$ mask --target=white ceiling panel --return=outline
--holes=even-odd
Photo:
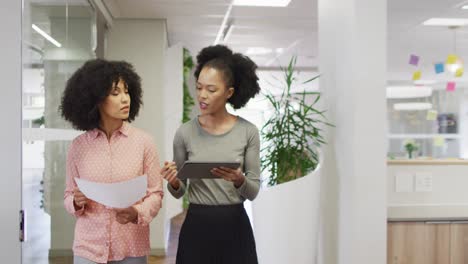
[[[460,8],[468,0],[388,0],[388,69],[390,78],[410,81],[414,67],[408,65],[409,54],[421,55],[421,63],[418,69],[423,70],[423,78],[450,78],[432,74],[433,63],[444,60],[448,54],[454,52],[455,45],[458,55],[468,63],[468,28],[457,28],[455,43],[453,30],[442,27],[429,27],[420,25],[426,20],[435,17],[468,18],[468,11]],[[273,50],[283,49],[283,54],[274,52],[262,55],[249,55],[261,66],[269,67],[286,64],[292,55],[298,56],[298,65],[306,67],[318,67],[318,37],[317,0],[292,0],[287,8],[259,7],[233,7],[231,15],[234,27],[226,44],[236,51],[245,53],[249,47],[261,47]],[[229,4],[227,0],[116,0],[103,0],[115,18],[158,18],[167,20],[169,44],[181,42],[195,55],[201,48],[213,44]]]
[[[233,20],[233,30],[226,44],[235,51],[245,53],[249,47],[261,47],[275,50],[282,48],[284,52],[282,56],[286,62],[293,54],[298,56],[298,65],[312,67],[310,57],[316,57],[317,37],[317,25],[316,0],[292,0],[289,6],[284,8],[276,7],[248,7],[234,6],[230,16]],[[210,0],[199,1],[175,0],[105,0],[106,5],[115,18],[158,18],[167,20],[168,38],[170,45],[181,42],[195,55],[202,48],[213,44],[215,40],[229,5],[228,1],[220,0],[216,1]],[[259,56],[251,56],[259,66],[275,66],[274,64],[283,61],[277,53],[272,53]],[[287,47],[296,42],[300,43],[289,49]]]

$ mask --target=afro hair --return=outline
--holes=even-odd
[[[132,65],[123,61],[109,61],[101,59],[95,59],[88,61],[77,70],[70,78],[67,82],[62,96],[60,108],[61,114],[64,119],[70,122],[75,129],[87,131],[99,127],[100,117],[99,106],[109,94],[113,85],[121,80],[125,81],[131,100],[131,106],[127,122],[133,121],[138,114],[142,101],[142,94],[141,79],[135,71]]]
[[[252,98],[260,92],[260,87],[258,83],[258,78],[256,72],[257,66],[250,58],[239,53],[234,53],[227,47],[223,45],[216,45],[207,47],[201,50],[197,56],[197,64],[194,75],[197,80],[203,68],[207,67],[215,69],[222,72],[224,81],[227,87],[234,87],[234,94],[227,100],[232,105],[234,109],[239,109],[245,106],[251,98]]]

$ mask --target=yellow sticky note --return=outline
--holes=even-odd
[[[437,136],[433,138],[434,147],[435,146],[440,147],[444,146],[445,142],[445,139],[444,138],[440,136]]]
[[[417,71],[415,72],[414,72],[413,76],[413,80],[417,80],[421,79],[421,75],[422,75],[421,71]]]
[[[457,77],[462,77],[464,72],[464,69],[461,67],[457,69],[455,75]]]
[[[457,56],[453,54],[449,54],[451,55],[448,55],[446,62],[446,64],[455,64],[457,60]]]
[[[429,121],[433,121],[437,119],[438,112],[435,110],[429,110],[427,113],[426,119]]]

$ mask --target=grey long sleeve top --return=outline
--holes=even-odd
[[[222,179],[194,179],[184,180],[179,188],[175,191],[169,183],[168,188],[171,194],[176,198],[182,197],[187,189],[190,203],[208,205],[221,205],[242,203],[246,199],[252,200],[258,195],[260,184],[260,147],[259,132],[255,125],[239,116],[236,123],[230,131],[220,135],[213,135],[204,130],[199,123],[198,117],[182,125],[177,131],[173,141],[174,160],[179,170],[186,160],[193,161],[211,161],[215,162],[234,161],[241,161],[241,167],[246,178],[242,186],[236,188],[233,183]]]

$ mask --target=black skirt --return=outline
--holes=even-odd
[[[180,232],[178,249],[177,253],[176,264],[258,264],[255,242],[249,219],[242,204],[231,205],[213,206],[190,204],[187,215]]]

